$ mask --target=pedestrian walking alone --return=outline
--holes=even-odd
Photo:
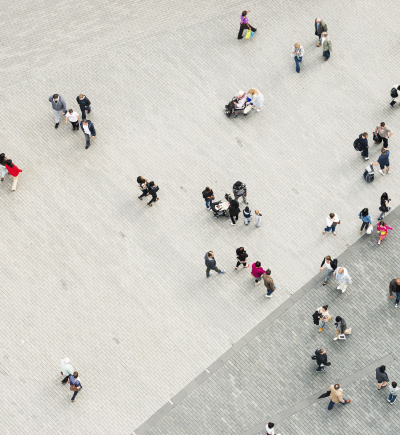
[[[142,192],[142,194],[138,197],[141,201],[143,197],[148,195],[149,193],[148,182],[149,181],[141,176],[137,176],[137,181],[139,188]]]
[[[7,169],[5,165],[5,164],[8,159],[5,155],[6,154],[2,153],[0,155],[0,159],[1,177],[1,181],[4,181],[5,174],[8,173]]]
[[[73,130],[77,129],[78,131],[79,129],[79,124],[81,120],[80,119],[79,114],[71,109],[69,109],[65,116],[66,116],[66,124],[68,124],[68,120],[69,120],[73,127]]]
[[[275,426],[274,423],[270,422],[266,425],[266,434],[269,435],[282,435],[280,434],[276,434],[274,427]]]
[[[392,382],[390,386],[389,384],[389,393],[390,393],[388,398],[387,401],[392,405],[395,403],[398,393],[400,390],[400,388],[398,387],[396,382]]]
[[[244,248],[245,247],[241,247],[236,250],[236,255],[237,261],[235,269],[236,271],[241,264],[244,267],[242,268],[247,268],[251,265],[247,265],[247,259],[248,255]]]
[[[318,331],[318,332],[322,332],[326,322],[331,321],[332,317],[328,311],[328,305],[327,305],[317,308],[316,312],[317,311],[319,315],[319,320],[321,320],[321,325]]]
[[[332,43],[330,37],[329,37],[327,32],[323,32],[321,36],[322,36],[322,45],[323,51],[324,61],[328,61],[329,57],[330,58],[332,50]]]
[[[231,200],[230,203],[229,208],[229,212],[231,220],[231,225],[236,225],[237,220],[238,222],[239,214],[240,210],[238,201],[234,200]]]
[[[326,350],[322,348],[321,349],[317,349],[315,352],[315,356],[312,356],[312,359],[315,359],[317,363],[318,367],[316,371],[318,372],[322,372],[325,370],[325,366],[329,366],[333,364],[330,362],[328,362]]]
[[[304,55],[304,48],[298,43],[296,43],[292,49],[291,53],[291,57],[294,58],[296,65],[296,72],[299,73],[300,73],[300,64]]]
[[[349,399],[343,399],[344,393],[342,389],[339,384],[334,384],[336,385],[332,385],[328,388],[331,393],[329,397],[330,397],[330,402],[328,406],[328,410],[332,409],[336,403],[347,404],[351,402],[351,400]]]
[[[58,94],[54,94],[48,98],[52,105],[52,109],[55,117],[55,128],[57,129],[59,125],[60,117],[60,111],[64,116],[67,110],[66,105],[66,103],[62,96]]]
[[[83,119],[80,124],[80,125],[85,136],[86,144],[85,149],[88,149],[90,146],[90,137],[94,138],[96,135],[96,131],[93,124],[90,120]]]
[[[157,201],[160,199],[157,197],[157,193],[159,190],[159,186],[153,181],[151,181],[148,185],[149,190],[149,194],[153,197],[152,198],[148,203],[147,205],[151,207],[152,207],[152,203]]]
[[[255,210],[255,225],[257,228],[260,227],[261,223],[262,214],[258,211],[260,210]]]
[[[368,225],[372,225],[371,218],[369,214],[368,208],[364,208],[358,215],[361,220],[362,220],[362,224],[360,230],[360,234],[362,233],[363,229],[366,229],[370,226]]]
[[[244,219],[244,223],[247,227],[251,221],[252,213],[248,206],[243,210]]]
[[[260,283],[262,276],[267,272],[261,267],[261,263],[262,262],[258,261],[254,263],[253,262],[251,275],[255,278],[255,283],[256,287]]]
[[[385,222],[382,221],[378,223],[377,227],[377,231],[380,235],[379,242],[378,240],[378,245],[380,245],[381,241],[387,236],[388,232],[388,230],[393,230],[393,228],[388,226]]]
[[[387,386],[387,382],[389,382],[389,380],[388,376],[386,372],[386,367],[383,365],[377,368],[376,369],[376,378],[377,382],[378,390]]]
[[[319,47],[322,45],[321,41],[321,37],[322,33],[327,32],[328,29],[327,26],[323,20],[320,19],[322,18],[316,18],[315,23],[315,35],[319,37],[319,40],[317,44],[317,47]]]
[[[361,156],[365,158],[365,160],[369,160],[368,140],[368,134],[369,133],[365,132],[361,134],[360,134],[358,138],[358,144],[359,148],[361,151]]]
[[[385,213],[389,212],[391,209],[390,204],[391,200],[386,192],[384,192],[381,196],[380,201],[380,205],[379,209],[381,212],[380,216],[379,216],[378,220],[382,220],[385,216]]]
[[[217,272],[218,273],[223,273],[226,271],[220,269],[216,267],[216,262],[213,251],[210,251],[205,254],[204,260],[205,258],[206,272],[206,278],[209,278],[212,274],[211,270],[213,270]]]
[[[257,89],[253,88],[248,91],[247,96],[248,94],[248,98],[251,98],[250,105],[251,103],[252,109],[257,109],[257,112],[261,111],[264,101],[264,96]]]
[[[336,335],[334,339],[333,340],[335,341],[339,339],[340,338],[345,338],[345,335],[350,335],[351,333],[351,328],[347,328],[347,325],[345,321],[342,317],[338,316],[337,316],[335,320],[336,320],[335,327],[336,325]],[[341,336],[343,337],[338,337]]]
[[[239,201],[239,198],[242,197],[245,204],[248,204],[247,197],[247,191],[246,184],[241,182],[242,181],[237,181],[233,186],[233,192],[235,200]]]
[[[389,158],[390,152],[386,148],[382,148],[381,150],[381,154],[379,157],[377,162],[371,162],[372,165],[380,165],[380,168],[379,173],[384,176],[385,174],[385,169],[387,166],[387,172],[389,175],[390,171],[390,165]]]
[[[243,37],[243,31],[246,30],[250,30],[254,32],[258,31],[257,30],[257,29],[253,27],[249,24],[249,20],[247,16],[247,14],[251,12],[252,11],[243,11],[241,15],[241,20],[240,29],[238,35],[238,39],[242,39]]]
[[[334,274],[339,284],[338,288],[337,289],[342,291],[343,294],[346,290],[349,283],[350,285],[352,282],[350,275],[348,273],[347,269],[344,268],[340,266]]]
[[[19,173],[23,171],[20,169],[15,165],[13,163],[11,159],[7,159],[9,160],[6,160],[5,165],[7,171],[10,175],[14,177],[18,177]]]
[[[215,197],[213,191],[213,190],[208,187],[206,187],[204,191],[202,193],[203,198],[204,198],[207,210],[212,211],[211,207],[212,201]]]
[[[271,271],[272,270],[268,269],[264,272],[266,273],[263,275],[264,284],[267,289],[267,292],[266,297],[270,298],[272,297],[272,293],[275,291],[276,287],[274,284],[274,282],[271,276]]]
[[[385,122],[381,122],[376,128],[374,132],[374,143],[377,144],[381,143],[383,140],[384,148],[388,148],[388,139],[393,135],[393,131],[391,131],[387,126],[386,128]]]
[[[337,259],[332,260],[330,256],[325,256],[322,262],[319,270],[321,271],[324,266],[327,268],[327,273],[325,277],[323,282],[323,286],[325,286],[332,275],[337,268],[337,263],[338,265]]]
[[[86,117],[86,110],[89,115],[91,111],[91,103],[89,99],[83,94],[80,94],[76,99],[77,102],[80,108],[82,115],[82,119],[85,119]]]
[[[61,383],[64,384],[68,383],[69,379],[69,376],[73,375],[74,371],[69,358],[65,358],[61,360],[61,375],[64,376],[63,381],[62,379]]]
[[[326,225],[327,225],[323,232],[323,236],[326,232],[330,232],[332,230],[334,236],[336,236],[336,228],[339,223],[340,225],[340,220],[337,214],[333,213],[330,213],[328,217],[326,219]]]
[[[70,390],[74,392],[74,393],[71,399],[71,402],[75,402],[76,401],[76,397],[79,392],[82,388],[81,381],[78,375],[78,373],[76,370],[69,378],[70,386]]]
[[[391,299],[393,299],[393,293],[396,293],[395,307],[397,308],[400,300],[400,278],[395,279],[391,280],[389,288],[390,298]]]

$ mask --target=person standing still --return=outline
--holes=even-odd
[[[55,128],[57,129],[59,125],[60,117],[60,113],[61,111],[64,116],[67,110],[65,101],[60,94],[54,94],[48,98],[52,105],[52,109],[55,117]]]
[[[251,275],[255,278],[255,286],[259,285],[261,279],[263,274],[267,273],[266,272],[261,266],[261,262],[259,261],[258,261],[254,263],[253,262]]]
[[[77,102],[80,108],[82,115],[82,119],[85,119],[86,117],[86,110],[89,115],[91,111],[91,103],[89,99],[83,94],[80,94],[76,99]]]
[[[332,43],[330,37],[329,37],[327,32],[323,32],[322,35],[322,41],[323,51],[324,61],[328,61],[329,57],[330,59],[332,48]]]
[[[210,278],[208,277],[213,273],[209,271],[214,270],[218,273],[224,273],[225,271],[226,270],[222,270],[216,267],[216,262],[213,251],[210,251],[206,253],[204,259],[205,259],[206,271],[206,278]]]
[[[385,174],[385,169],[387,166],[387,172],[389,175],[390,171],[390,165],[389,158],[390,152],[387,148],[382,148],[381,150],[381,154],[378,159],[377,163],[371,162],[372,165],[379,165],[380,167],[379,173],[384,176]]]
[[[80,118],[78,114],[78,113],[73,111],[73,109],[69,109],[65,116],[66,116],[66,124],[68,124],[68,120],[69,120],[73,127],[73,130],[77,129],[78,131],[79,129]]]
[[[345,268],[341,267],[339,267],[335,275],[339,285],[337,289],[342,291],[343,294],[346,290],[348,284],[352,284],[352,281],[350,276]]]
[[[251,221],[252,217],[252,213],[248,206],[243,210],[244,219],[244,223],[247,227]]]
[[[274,284],[274,282],[271,276],[271,271],[272,270],[268,269],[264,272],[266,273],[263,275],[264,284],[267,289],[267,293],[265,296],[269,298],[272,298],[272,293],[275,291],[276,287]]]
[[[70,390],[74,391],[74,393],[71,399],[71,402],[75,402],[76,401],[76,397],[79,392],[82,388],[81,382],[77,371],[75,371],[69,378],[70,386]]]
[[[243,268],[247,268],[251,265],[246,265],[247,263],[247,259],[248,255],[246,251],[245,252],[244,247],[241,247],[236,250],[236,257],[237,261],[235,269],[236,271],[240,265],[243,265]]]
[[[336,385],[332,385],[328,388],[331,393],[329,397],[330,397],[330,402],[328,406],[328,410],[332,409],[336,403],[347,404],[351,402],[351,400],[349,399],[343,399],[344,393],[342,389],[339,384],[334,384]]]
[[[336,236],[336,228],[339,223],[340,225],[340,220],[337,214],[333,213],[330,213],[328,217],[326,219],[326,225],[327,225],[322,234],[324,235],[326,232],[330,232],[332,230],[334,236]]]
[[[253,27],[249,24],[249,20],[247,16],[247,14],[251,12],[252,11],[243,11],[241,15],[241,20],[240,29],[238,35],[238,39],[242,39],[243,37],[243,31],[246,30],[250,30],[254,32],[258,31],[257,30],[257,29]]]
[[[396,278],[398,279],[394,279],[390,282],[389,291],[390,295],[390,299],[393,299],[393,293],[396,293],[395,308],[397,308],[400,300],[400,278]]]
[[[88,149],[90,146],[90,137],[94,138],[96,136],[96,132],[93,123],[89,120],[83,119],[80,124],[81,127],[83,132],[84,132],[86,143],[85,149]]]
[[[336,320],[335,327],[336,325],[336,335],[334,339],[333,340],[335,341],[339,339],[339,335],[344,335],[342,334],[349,335],[351,334],[351,328],[347,328],[347,326],[345,320],[339,316],[337,316],[335,320]]]
[[[323,260],[322,262],[319,271],[320,269],[320,272],[325,265],[327,269],[327,273],[325,277],[323,282],[323,286],[325,286],[337,267],[337,259],[332,260],[330,256],[326,256]]]
[[[381,122],[376,128],[374,132],[374,143],[376,144],[380,144],[383,140],[384,148],[388,148],[388,139],[393,135],[393,131],[392,131],[387,127],[386,126],[385,122]]]
[[[207,210],[212,211],[211,207],[212,201],[215,197],[213,193],[213,190],[208,187],[206,187],[204,191],[203,190],[202,195],[205,200],[205,202]]]
[[[369,160],[368,141],[368,133],[365,132],[359,135],[359,145],[361,149],[361,156],[365,158],[365,160]]]
[[[260,210],[255,210],[255,224],[256,228],[259,228],[261,224],[261,222],[262,214],[258,211]]]
[[[319,47],[322,45],[321,41],[321,37],[322,33],[327,32],[328,29],[327,26],[321,18],[316,18],[315,23],[315,35],[319,37],[319,40],[317,44],[317,47]]]
[[[398,393],[400,390],[399,386],[398,388],[396,382],[392,382],[390,386],[389,384],[389,393],[390,393],[388,398],[387,401],[392,405],[395,403]]]
[[[386,372],[386,367],[383,365],[377,368],[376,369],[376,378],[377,382],[378,390],[387,386],[387,382],[389,382],[389,380],[388,376]]]
[[[266,434],[269,435],[282,435],[280,434],[276,434],[274,427],[275,426],[274,423],[270,422],[266,425]]]
[[[296,43],[292,49],[291,54],[292,58],[294,58],[296,65],[296,72],[299,73],[300,73],[300,64],[302,61],[302,60],[304,53],[304,48],[298,43]]]
[[[252,109],[257,109],[257,112],[261,112],[264,101],[264,96],[257,89],[253,88],[249,90],[247,94],[251,99],[250,103],[252,107]]]
[[[361,220],[362,220],[362,224],[360,230],[360,235],[365,227],[366,230],[369,226],[370,225],[372,225],[371,218],[369,214],[368,208],[364,208],[358,215]]]
[[[240,210],[238,201],[234,200],[231,200],[230,203],[229,208],[229,212],[231,220],[231,225],[236,225],[236,223],[238,220]],[[236,221],[235,219],[236,217]]]
[[[379,209],[381,212],[381,213],[378,219],[379,221],[384,219],[383,218],[385,217],[385,213],[389,212],[391,209],[390,204],[391,200],[386,192],[384,192],[381,196],[380,201],[380,205]]]
[[[247,197],[247,189],[246,184],[241,182],[242,181],[237,181],[233,186],[233,191],[234,197],[236,201],[239,201],[240,196],[241,197],[243,198],[243,202],[247,205],[248,204]]]
[[[73,375],[74,371],[69,358],[63,358],[65,359],[61,360],[61,375],[65,377],[64,378],[61,382],[61,384],[65,384],[68,383],[69,379],[69,376]]]

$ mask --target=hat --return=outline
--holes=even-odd
[[[245,92],[241,90],[239,90],[238,95],[242,95],[246,93]]]

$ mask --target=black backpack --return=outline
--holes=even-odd
[[[391,94],[390,94],[392,98],[397,98],[398,96],[398,92],[396,88],[392,88],[391,90]]]
[[[358,138],[354,141],[353,145],[355,150],[358,151],[362,151],[362,148],[360,144],[360,139]]]
[[[338,261],[337,259],[333,259],[330,264],[333,270],[337,270],[336,269],[338,265]]]
[[[233,186],[233,190],[236,191],[242,190],[245,189],[246,185],[240,181],[237,181]]]

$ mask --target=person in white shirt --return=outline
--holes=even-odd
[[[335,237],[336,235],[336,228],[337,224],[340,224],[340,220],[337,214],[333,213],[330,213],[328,217],[326,219],[326,225],[327,225],[323,232],[323,236],[326,232],[330,232],[332,229],[332,231]]]
[[[262,214],[258,211],[260,210],[255,210],[255,225],[257,228],[260,227],[261,223]]]
[[[282,435],[280,434],[276,434],[274,427],[275,426],[274,423],[270,422],[266,425],[266,431],[267,435]]]
[[[325,286],[337,267],[337,260],[332,260],[330,255],[324,257],[319,270],[320,270],[320,272],[325,265],[327,269],[327,273],[324,279],[323,284]]]
[[[298,43],[296,43],[292,49],[291,53],[292,59],[293,57],[296,63],[296,72],[299,73],[300,73],[300,64],[304,55],[304,48]]]
[[[78,131],[79,129],[80,118],[78,114],[78,113],[73,111],[73,109],[69,109],[65,116],[66,116],[66,124],[68,124],[68,119],[73,126],[73,130],[77,129]]]
[[[400,388],[398,387],[396,382],[392,382],[390,386],[389,384],[389,390],[390,394],[388,399],[386,400],[392,405],[395,403],[398,393],[400,390]]]

